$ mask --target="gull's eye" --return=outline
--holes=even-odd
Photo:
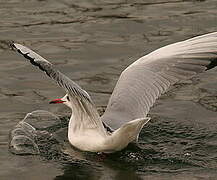
[[[67,96],[67,100],[70,101],[69,96]]]

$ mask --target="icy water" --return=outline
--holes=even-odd
[[[103,109],[106,105],[117,80],[122,70],[139,57],[159,47],[205,33],[217,31],[217,0],[177,0],[129,1],[119,0],[115,1],[101,0],[86,1],[52,0],[0,0],[0,98],[1,102],[0,109],[0,180],[7,180],[30,180],[97,179],[115,179],[119,180],[128,179],[150,179],[154,180],[163,179],[188,179],[192,180],[207,179],[217,179],[217,69],[201,74],[190,80],[177,84],[166,94],[160,98],[150,112],[152,119],[142,130],[138,146],[131,146],[121,152],[102,157],[94,153],[86,153],[73,150],[67,142],[66,135],[69,110],[61,105],[48,105],[49,100],[63,96],[65,92],[59,88],[42,73],[11,50],[7,43],[14,41],[25,45],[33,49],[48,59],[63,72],[89,92],[99,109]],[[37,140],[39,150],[38,155],[15,155],[8,151],[9,133],[24,117],[28,113],[38,109],[48,111],[58,115],[60,119],[52,121],[40,121],[45,129],[39,129],[48,134],[41,134]]]

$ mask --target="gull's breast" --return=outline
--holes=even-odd
[[[68,136],[69,142],[75,147],[83,151],[98,152],[104,152],[105,148],[105,143],[104,143],[107,137],[102,135],[97,131],[93,130],[87,130],[83,132],[69,133]]]

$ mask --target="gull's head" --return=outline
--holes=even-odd
[[[72,109],[72,105],[70,101],[69,95],[67,93],[65,96],[61,98],[55,99],[49,102],[51,104],[57,104],[61,103],[67,106]]]

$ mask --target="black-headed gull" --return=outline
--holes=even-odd
[[[156,50],[149,54],[142,57],[126,68],[121,74],[112,94],[104,114],[100,117],[94,104],[87,92],[66,76],[54,68],[52,64],[42,57],[26,47],[22,45],[14,43],[12,46],[21,54],[30,61],[33,65],[37,66],[56,82],[60,87],[64,88],[67,94],[62,98],[51,101],[51,103],[62,103],[69,107],[72,111],[68,129],[68,138],[70,143],[77,148],[84,151],[109,153],[122,150],[131,142],[137,140],[142,127],[151,119],[147,115],[150,108],[161,94],[167,91],[170,86],[181,80],[188,79],[192,77],[196,74],[212,68],[217,65],[217,32],[214,32],[169,45]]]

